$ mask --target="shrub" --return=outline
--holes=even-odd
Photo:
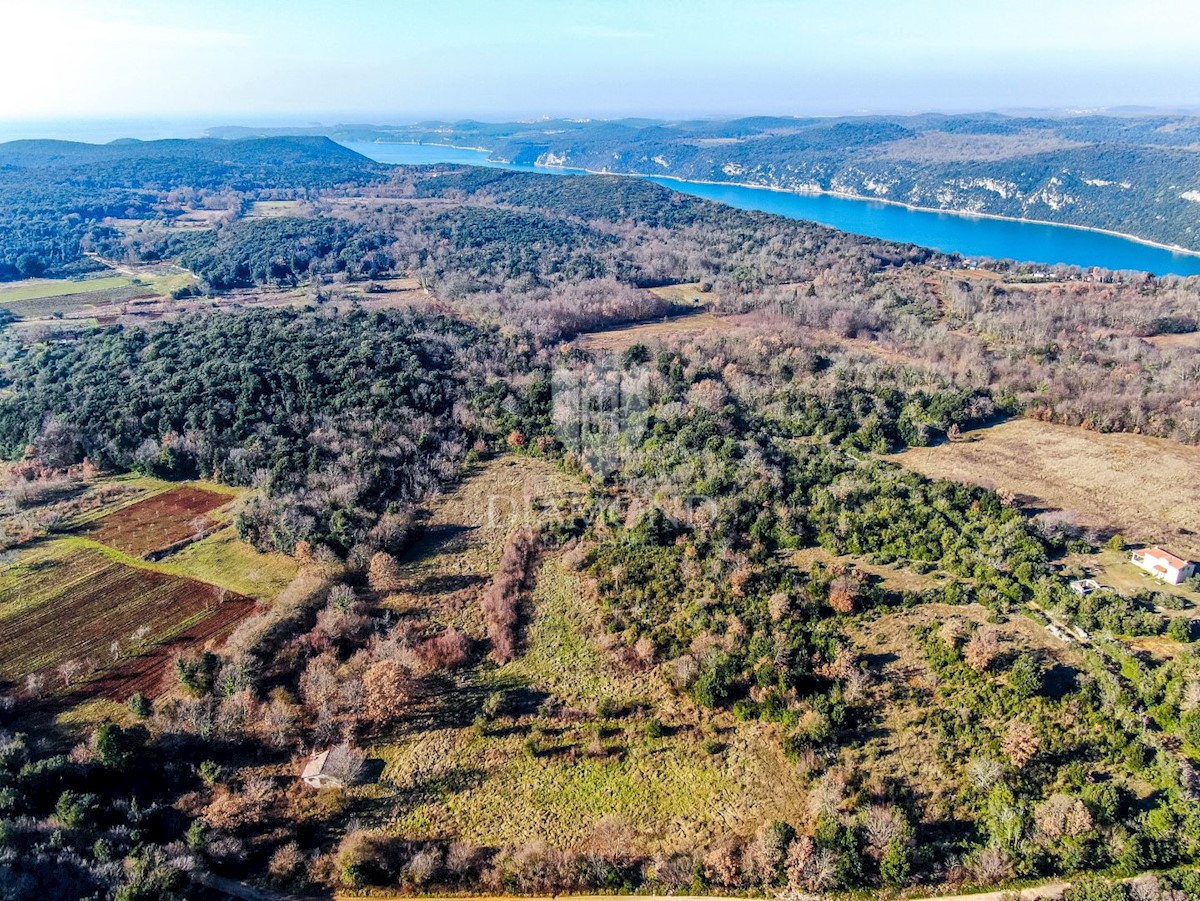
[[[378,592],[385,593],[397,591],[403,585],[403,580],[398,563],[392,555],[380,550],[371,557],[368,573],[368,580],[372,589]]]
[[[517,603],[519,595],[528,578],[529,570],[536,547],[536,537],[530,528],[521,527],[510,535],[504,549],[499,567],[481,601],[481,606],[492,648],[492,657],[498,663],[505,663],[515,658],[517,646]]]

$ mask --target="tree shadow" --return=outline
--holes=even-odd
[[[374,784],[380,780],[386,767],[386,762],[382,758],[372,757],[366,760],[363,765],[357,780],[359,784]]]
[[[413,584],[409,588],[410,593],[417,595],[437,595],[448,594],[476,587],[486,583],[488,579],[480,574],[433,574]]]
[[[413,563],[443,551],[451,543],[468,533],[476,531],[478,527],[455,524],[448,524],[422,530],[408,546],[400,557],[400,563]]]
[[[1078,679],[1079,671],[1063,664],[1055,664],[1043,673],[1043,693],[1052,700],[1059,701],[1078,690]]]

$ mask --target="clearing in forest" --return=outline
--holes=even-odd
[[[57,314],[69,316],[83,314],[141,299],[164,296],[176,289],[190,284],[193,280],[191,275],[174,267],[161,267],[153,271],[149,268],[134,275],[126,274],[80,279],[40,279],[17,282],[0,288],[0,308],[7,310],[20,319],[35,319],[51,317]]]
[[[967,433],[966,440],[925,448],[911,448],[891,458],[900,465],[932,478],[945,478],[1011,492],[1024,507],[1060,511],[1076,524],[1104,533],[1117,532],[1137,544],[1162,544],[1181,556],[1200,557],[1200,448],[1164,439],[1126,434],[1105,434],[1021,418]]]
[[[874,779],[900,778],[917,793],[925,807],[952,819],[963,796],[966,775],[957,763],[950,763],[938,751],[940,736],[929,715],[939,707],[957,712],[957,706],[946,696],[938,696],[939,679],[912,633],[915,627],[955,623],[962,635],[971,628],[989,628],[998,636],[1001,660],[1007,660],[1019,653],[1029,653],[1041,664],[1051,691],[1070,685],[1083,664],[1077,648],[1054,637],[1041,623],[1022,615],[1012,615],[998,622],[988,609],[978,604],[953,605],[933,603],[859,619],[848,631],[850,644],[871,677],[865,690],[869,706],[878,716],[865,730],[864,742],[842,750],[842,764],[851,770],[870,771]],[[1004,677],[999,671],[991,676],[998,681]]]
[[[267,218],[300,217],[308,215],[308,207],[300,200],[265,200],[263,201],[256,201],[252,204],[247,218]]]
[[[413,836],[452,836],[493,846],[541,841],[567,848],[621,846],[650,852],[690,847],[732,832],[751,833],[767,820],[803,821],[805,796],[800,775],[781,752],[779,726],[757,722],[739,723],[728,713],[705,712],[671,691],[657,664],[632,665],[609,651],[601,601],[586,574],[571,571],[555,549],[544,552],[530,588],[521,598],[519,656],[502,667],[486,661],[442,687],[428,701],[438,712],[421,709],[401,742],[373,749],[388,764],[382,781],[362,789],[387,825]],[[403,616],[434,619],[483,636],[478,599],[496,570],[506,538],[516,524],[538,522],[574,508],[586,492],[583,485],[543,461],[512,455],[488,462],[430,505],[423,532],[400,563],[406,585],[386,602]],[[471,724],[492,692],[507,699],[485,726]]]
[[[123,563],[102,549],[78,539],[59,539],[30,548],[0,571],[0,680],[14,686],[33,674],[45,675],[48,690],[76,685],[75,692],[122,700],[135,691],[156,694],[162,675],[176,653],[198,649],[210,641],[223,639],[238,621],[252,611],[256,602],[213,585]]]
[[[436,715],[398,744],[375,749],[388,766],[372,798],[390,812],[389,825],[407,835],[457,838],[489,845],[544,843],[578,850],[620,846],[648,853],[694,847],[732,832],[750,834],[771,818],[801,823],[806,816],[803,778],[781,751],[779,726],[757,722],[738,723],[728,713],[701,712],[690,700],[672,695],[658,666],[632,667],[604,651],[600,603],[585,576],[570,571],[553,552],[537,571],[534,588],[522,599],[522,638],[518,658],[501,668],[484,663],[439,701],[458,716]],[[472,712],[490,692],[503,692],[506,706],[484,726],[471,726]]]
[[[714,330],[728,331],[739,321],[739,317],[718,317],[704,310],[698,310],[625,327],[609,329],[581,334],[577,340],[589,350],[603,350],[621,352],[638,343],[669,338],[680,335],[696,334]]]
[[[453,488],[428,502],[418,520],[419,533],[400,559],[403,586],[385,601],[388,607],[408,615],[427,616],[446,625],[454,625],[480,637],[484,632],[477,597],[496,572],[507,536],[519,525],[535,525],[555,516],[562,510],[578,509],[586,492],[581,484],[545,461],[511,454],[488,461],[471,472]]]
[[[231,494],[193,486],[180,486],[152,496],[121,508],[94,522],[87,531],[88,537],[133,556],[144,556],[170,548],[206,530],[213,524],[207,514],[232,500]]]

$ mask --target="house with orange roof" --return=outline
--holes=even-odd
[[[1169,584],[1179,584],[1196,575],[1196,563],[1185,560],[1157,546],[1133,551],[1131,559],[1134,564],[1156,577]]]

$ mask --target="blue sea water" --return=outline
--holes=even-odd
[[[919,210],[875,201],[661,178],[651,178],[670,188],[742,209],[762,211],[821,223],[847,232],[934,248],[968,257],[989,257],[1050,265],[1059,264],[1180,275],[1200,275],[1200,255],[1178,253],[1114,235],[1065,226]],[[396,164],[460,163],[550,174],[563,174],[564,170],[501,163],[489,160],[487,152],[443,146],[377,143],[346,143],[348,147],[377,161]]]

